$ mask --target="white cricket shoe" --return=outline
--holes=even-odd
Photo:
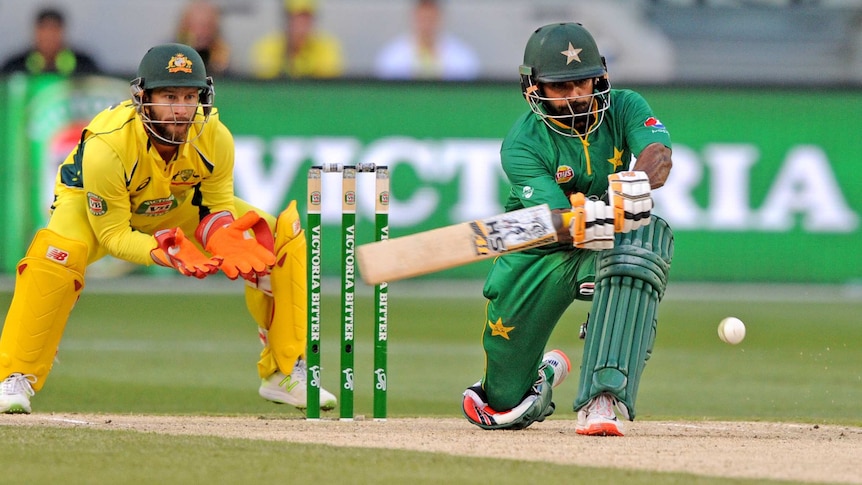
[[[592,399],[588,404],[578,411],[578,421],[576,429],[576,434],[595,436],[624,436],[622,424],[617,417],[614,408],[616,401],[614,397],[608,393],[602,393]]]
[[[279,404],[288,404],[301,409],[307,408],[307,365],[305,359],[299,358],[296,363],[290,376],[278,371],[272,375],[262,380],[259,390],[260,397]],[[320,387],[320,409],[329,410],[336,408],[337,398],[331,393]]]
[[[8,414],[31,414],[31,409],[30,398],[36,393],[31,386],[38,380],[34,375],[14,373],[0,383],[0,412]]]
[[[553,368],[554,372],[554,378],[552,383],[552,387],[556,388],[565,380],[571,370],[571,364],[569,359],[563,351],[556,349],[543,354],[543,363]]]

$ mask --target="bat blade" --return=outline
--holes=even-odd
[[[508,252],[516,252],[557,242],[558,217],[554,217],[548,206],[544,204],[497,215],[400,237],[361,245],[357,249],[357,257],[361,278],[368,284],[374,285],[423,275],[495,257]]]

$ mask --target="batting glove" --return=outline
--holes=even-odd
[[[610,207],[600,200],[587,199],[582,193],[577,193],[570,196],[572,207],[571,211],[567,218],[570,232],[573,238],[573,243],[576,248],[595,250],[612,249],[614,244],[614,227],[613,212]]]
[[[641,171],[626,171],[608,175],[609,185],[609,206],[613,209],[614,228],[616,232],[629,232],[650,223],[651,212],[653,204],[649,179],[646,173]]]
[[[201,222],[196,231],[196,237],[210,254],[221,259],[221,268],[228,278],[235,279],[240,276],[250,282],[268,274],[271,266],[275,264],[276,258],[273,252],[273,237],[268,225],[255,211],[249,211],[238,219],[234,219],[233,215],[226,211],[207,215]]]
[[[151,251],[151,257],[159,265],[175,268],[179,273],[185,276],[192,276],[201,279],[209,275],[217,273],[219,269],[220,259],[216,257],[209,257],[202,253],[184,234],[180,228],[158,230],[154,235],[158,246]]]

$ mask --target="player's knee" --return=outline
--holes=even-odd
[[[277,249],[279,242],[283,244],[296,238],[302,234],[302,226],[297,207],[296,201],[291,201],[287,208],[280,213],[275,224],[275,232],[277,240]]]
[[[597,261],[596,275],[596,283],[611,277],[629,277],[635,280],[647,283],[662,294],[667,285],[667,280],[673,253],[673,235],[668,225],[663,219],[653,216],[652,223],[629,233],[621,235],[617,244],[613,249],[603,252]]]
[[[89,249],[86,243],[62,236],[51,229],[43,228],[38,231],[31,242],[25,257],[46,260],[59,264],[69,271],[84,275],[88,261]]]

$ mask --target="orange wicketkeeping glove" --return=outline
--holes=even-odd
[[[201,279],[209,275],[217,273],[219,269],[220,259],[216,257],[209,257],[202,253],[184,234],[180,228],[175,228],[157,231],[154,235],[158,246],[151,251],[151,257],[159,265],[175,268],[180,273],[186,276],[192,276]]]
[[[233,215],[226,211],[207,215],[201,222],[196,231],[196,237],[208,252],[221,260],[221,269],[232,280],[240,276],[249,281],[268,274],[271,266],[275,264],[276,258],[273,252],[273,238],[268,225],[256,212],[250,211],[238,219],[234,219]],[[255,230],[253,235],[250,230]]]

